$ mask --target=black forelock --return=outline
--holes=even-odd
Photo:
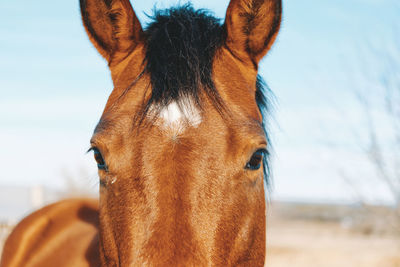
[[[154,15],[151,17],[153,21],[148,25],[145,31],[146,41],[145,70],[150,76],[152,91],[151,96],[146,106],[147,111],[152,104],[158,104],[157,106],[162,107],[167,105],[184,97],[190,97],[198,107],[201,107],[200,95],[201,91],[205,92],[213,104],[220,110],[222,106],[222,102],[213,82],[212,73],[212,65],[214,57],[219,48],[223,45],[224,39],[224,31],[219,19],[215,18],[207,10],[195,10],[190,3],[182,6],[172,8],[165,10],[156,10]]]

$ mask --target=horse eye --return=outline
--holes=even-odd
[[[246,165],[245,168],[251,170],[256,170],[260,169],[264,154],[266,153],[265,149],[259,149],[254,153],[249,161]]]
[[[106,170],[106,165],[103,157],[99,150],[96,148],[94,148],[92,149],[94,153],[94,157],[97,163],[98,168],[102,170]]]

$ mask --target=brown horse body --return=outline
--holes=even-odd
[[[267,147],[267,141],[260,104],[261,91],[257,86],[257,64],[273,44],[279,29],[281,14],[281,0],[231,0],[223,26],[203,11],[194,11],[189,5],[158,13],[144,32],[128,0],[80,0],[83,22],[91,41],[108,62],[115,88],[110,96],[100,121],[90,142],[99,168],[100,184],[100,204],[86,200],[64,201],[47,207],[29,216],[18,225],[5,244],[1,267],[22,266],[263,266],[265,257],[265,196],[263,179],[266,170],[262,163]]]
[[[34,266],[99,266],[100,262],[98,250],[98,200],[77,199],[59,202],[45,207],[39,210],[25,218],[19,223],[10,235],[5,243],[1,265],[10,267],[19,266],[29,267]]]

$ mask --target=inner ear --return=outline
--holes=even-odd
[[[134,12],[129,0],[80,0],[81,13],[84,26],[91,41],[101,55],[110,63],[114,56],[118,53],[126,54],[132,51],[138,43],[142,40],[143,32],[142,28],[138,19]]]
[[[282,13],[282,4],[281,0],[231,0],[227,11],[225,23],[226,33],[227,38],[226,43],[229,49],[239,57],[244,60],[250,59],[256,67],[259,62],[265,55],[271,47],[274,42],[279,31]]]

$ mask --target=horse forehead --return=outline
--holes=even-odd
[[[144,140],[148,137],[154,138],[154,133],[163,133],[162,135],[177,138],[190,128],[195,129],[199,127],[203,120],[203,116],[202,111],[193,101],[188,98],[182,98],[165,105],[155,103],[151,105],[143,122],[140,122],[140,116],[136,116],[134,113],[125,111],[121,112],[108,112],[105,117],[104,115],[96,127],[92,140],[95,141],[105,142],[106,139],[112,143],[110,139],[131,138],[138,134],[143,137],[143,133],[146,138],[134,139],[137,140]],[[136,126],[140,128],[140,132],[135,130]]]

